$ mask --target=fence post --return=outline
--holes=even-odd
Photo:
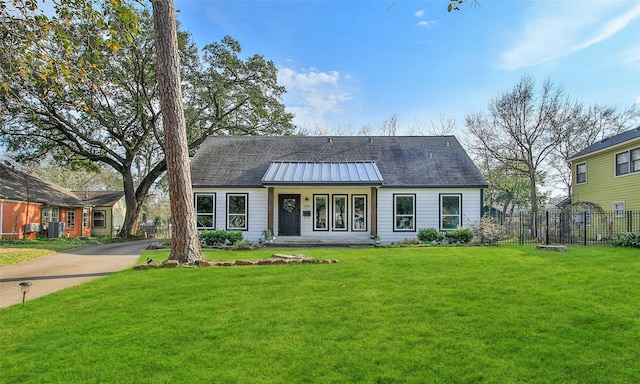
[[[633,230],[632,215],[632,211],[627,211],[627,232],[632,232]]]
[[[549,232],[549,210],[545,211],[545,226],[546,224],[545,233],[545,243],[546,245],[550,245]]]
[[[518,227],[519,227],[518,233],[519,231],[519,244],[522,245],[524,240],[523,237],[523,215],[522,210],[519,214],[519,223]]]
[[[584,244],[586,247],[587,243],[587,212],[586,210],[582,212],[583,216],[583,224],[584,232],[583,230]]]

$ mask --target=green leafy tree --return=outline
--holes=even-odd
[[[136,234],[140,210],[150,189],[166,172],[164,123],[161,114],[153,23],[150,12],[146,8],[131,12],[139,27],[133,28],[128,18],[121,18],[122,11],[110,1],[100,5],[102,11],[93,11],[95,3],[78,1],[86,7],[73,11],[73,18],[66,18],[69,4],[62,2],[56,6],[56,17],[44,17],[35,7],[22,9],[26,17],[12,14],[4,9],[1,33],[11,38],[2,40],[0,47],[0,140],[21,161],[50,156],[62,165],[94,167],[99,164],[112,168],[121,175],[127,208],[127,214],[121,236]],[[177,33],[181,65],[187,126],[187,144],[189,151],[194,151],[207,136],[213,134],[288,134],[293,130],[292,115],[284,113],[284,108],[278,100],[285,90],[277,85],[274,65],[258,56],[245,60],[238,59],[239,45],[223,45],[204,60],[198,56],[198,51],[187,33]],[[225,87],[221,77],[214,86],[208,81],[217,73],[244,75],[230,78]],[[24,31],[31,31],[18,50],[13,45]],[[106,21],[94,23],[93,14],[105,15]],[[213,60],[214,55],[227,55],[225,60]]]

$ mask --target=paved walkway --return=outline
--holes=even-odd
[[[2,308],[22,302],[22,294],[19,286],[19,282],[28,281],[33,284],[26,296],[26,300],[31,300],[54,292],[72,286],[131,267],[136,263],[142,250],[158,240],[143,240],[130,242],[97,245],[70,250],[45,256],[24,262],[0,267],[0,308]]]

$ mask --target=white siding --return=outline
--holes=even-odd
[[[302,188],[274,188],[274,235],[278,237],[278,195],[283,194],[299,194],[301,205],[301,237],[312,239],[343,238],[356,239],[369,239],[371,235],[371,187],[324,187]],[[439,194],[462,194],[462,226],[467,226],[480,218],[480,189],[392,189],[380,188],[378,192],[377,229],[383,243],[399,242],[407,238],[415,239],[419,229],[430,228],[439,228]],[[268,225],[268,188],[240,188],[238,189],[194,189],[194,193],[215,193],[215,229],[226,230],[226,205],[227,193],[248,193],[248,230],[243,232],[244,239],[253,242],[257,242]],[[328,195],[331,203],[333,194],[347,195],[348,231],[313,231],[313,204],[314,194]],[[393,232],[393,194],[416,194],[416,230],[409,232]],[[351,231],[352,199],[353,194],[367,196],[367,232]],[[302,211],[312,211],[311,215],[304,217]]]
[[[257,242],[262,235],[262,233],[267,227],[267,210],[268,206],[267,201],[268,192],[266,188],[224,189],[194,189],[194,193],[215,193],[215,230],[227,230],[226,214],[227,210],[227,193],[240,194],[248,194],[248,230],[243,232],[243,238],[248,241]]]
[[[400,242],[406,239],[416,239],[419,229],[434,228],[439,229],[440,213],[439,199],[441,194],[462,194],[462,221],[461,226],[466,227],[470,226],[472,222],[479,220],[481,214],[480,189],[389,189],[383,188],[378,190],[378,233],[383,243]],[[415,194],[416,198],[416,222],[415,231],[394,231],[393,214],[393,198],[394,194]]]

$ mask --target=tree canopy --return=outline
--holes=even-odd
[[[122,175],[127,211],[122,235],[135,235],[139,211],[150,188],[166,171],[164,128],[159,99],[153,22],[150,11],[145,7],[131,8],[131,19],[121,16],[124,5],[114,1],[99,3],[86,1],[83,8],[69,10],[72,5],[62,2],[56,3],[55,16],[45,17],[32,2],[20,9],[23,15],[13,14],[5,8],[2,12],[1,34],[8,37],[0,42],[0,140],[20,161],[50,156],[60,163],[91,167],[98,163],[108,166]],[[275,65],[260,55],[240,59],[240,43],[229,37],[206,47],[202,57],[188,33],[180,32],[178,38],[188,149],[193,152],[209,134],[290,134],[293,130],[292,115],[285,112],[280,99],[285,90],[277,85]],[[95,22],[94,14],[107,15],[99,24]],[[129,25],[129,20],[135,20],[135,29]]]

